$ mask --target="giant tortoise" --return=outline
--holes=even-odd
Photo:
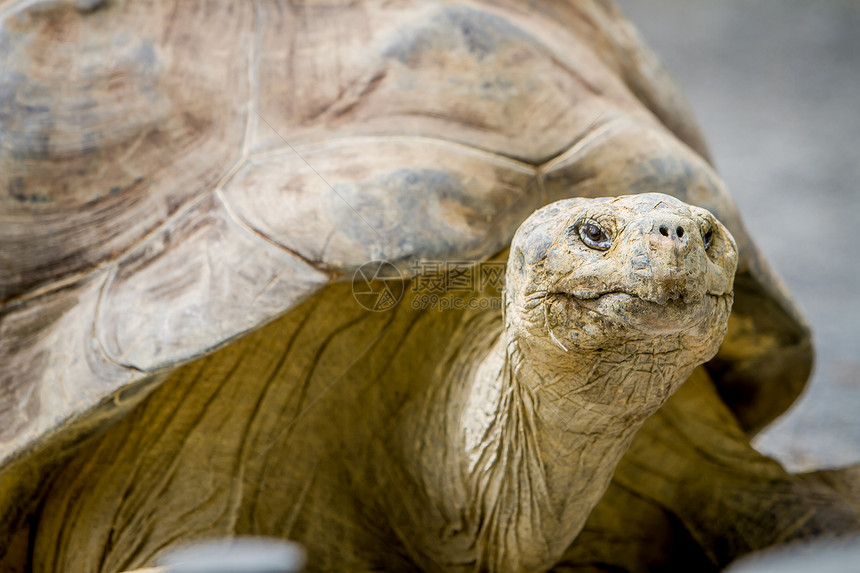
[[[188,541],[248,534],[296,539],[307,547],[310,570],[411,570],[487,571],[717,569],[744,552],[794,539],[857,528],[857,515],[841,494],[824,482],[790,475],[751,448],[747,439],[785,409],[801,391],[812,365],[809,331],[795,304],[759,254],[717,174],[685,102],[628,21],[606,0],[245,2],[26,0],[0,6],[0,365],[0,566],[9,571],[124,571],[151,565],[165,550]],[[444,285],[439,300],[481,301],[442,311],[422,303],[427,276]],[[350,282],[358,276],[372,292],[391,295],[375,308],[359,305]],[[507,284],[465,280],[507,262]]]

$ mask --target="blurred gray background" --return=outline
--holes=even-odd
[[[718,168],[740,206],[751,234],[804,308],[814,332],[818,360],[811,384],[793,408],[755,440],[755,445],[793,470],[860,463],[860,198],[860,0],[617,0],[690,100],[713,153]]]

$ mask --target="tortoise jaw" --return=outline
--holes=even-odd
[[[572,302],[576,312],[590,315],[598,320],[632,332],[655,334],[665,334],[678,333],[701,323],[709,318],[717,306],[719,300],[728,295],[711,293],[672,293],[659,297],[648,297],[622,290],[606,291],[586,298],[563,292],[554,293]]]
[[[702,299],[702,295],[698,293],[693,293],[676,291],[663,291],[653,295],[643,293],[631,292],[627,290],[611,290],[596,294],[584,296],[578,293],[570,293],[561,291],[550,293],[552,295],[564,296],[569,297],[577,301],[593,301],[601,299],[605,297],[614,296],[626,297],[630,299],[636,299],[661,306],[679,301],[683,304],[693,304]],[[722,296],[722,294],[706,293],[706,295],[715,296]]]
[[[649,280],[621,281],[604,290],[595,292],[584,292],[573,289],[569,292],[562,291],[558,294],[564,294],[583,301],[599,299],[606,296],[617,295],[625,295],[661,306],[678,301],[687,304],[695,304],[701,300],[707,295],[714,294],[700,287],[691,286],[683,275],[669,277],[663,280]]]

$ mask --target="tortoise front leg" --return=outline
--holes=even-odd
[[[716,573],[717,569],[678,519],[653,500],[643,497],[613,481],[601,500],[592,512],[579,536],[567,551],[562,562],[552,570],[556,573],[645,573],[664,571],[695,571],[703,573]]]
[[[802,477],[790,475],[775,461],[754,450],[735,418],[720,399],[704,368],[699,368],[662,409],[645,423],[617,469],[612,486],[591,515],[581,535],[568,550],[559,571],[607,570],[642,571],[676,568],[683,559],[685,569],[721,568],[741,555],[770,546],[827,533],[834,534],[860,530],[860,518],[831,486]]]

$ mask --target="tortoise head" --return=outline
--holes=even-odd
[[[513,240],[507,274],[505,307],[509,330],[528,354],[558,361],[568,352],[601,349],[636,343],[652,345],[658,339],[666,341],[668,352],[673,345],[690,350],[689,360],[701,363],[714,356],[724,335],[733,297],[733,280],[738,258],[736,245],[728,230],[707,211],[662,194],[652,193],[614,198],[560,200],[537,211],[521,225]]]

